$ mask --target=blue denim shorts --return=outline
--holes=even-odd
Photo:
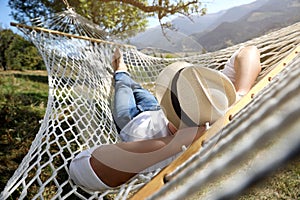
[[[136,82],[131,78],[129,73],[125,72],[116,72],[115,75],[115,88],[114,111],[114,120],[118,128],[122,129],[129,121],[142,112],[147,111],[151,111],[160,110],[161,108],[155,96]]]

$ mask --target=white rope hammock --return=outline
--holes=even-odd
[[[300,98],[300,54],[296,52],[295,56],[283,70],[278,74],[274,78],[270,83],[269,87],[264,87],[249,104],[236,115],[228,126],[224,127],[205,143],[201,144],[202,148],[196,153],[170,173],[166,173],[164,181],[168,183],[150,195],[142,195],[148,199],[170,199],[174,200],[189,199],[188,196],[197,192],[197,199],[237,199],[238,195],[246,188],[269,175],[280,166],[285,166],[290,160],[299,159],[300,147],[299,129],[300,127],[300,108],[299,104]],[[137,199],[143,199],[137,193],[132,200]],[[285,194],[287,198],[297,198],[289,194]],[[298,46],[297,51],[299,52],[300,48]],[[139,193],[144,192],[140,189]],[[143,190],[148,189],[146,186]]]
[[[124,53],[124,59],[133,78],[151,91],[153,90],[156,77],[163,68],[174,61],[182,60],[220,70],[234,51],[243,45],[256,45],[261,52],[261,58],[263,69],[260,75],[259,80],[278,62],[291,53],[300,41],[300,23],[253,40],[219,51],[191,57],[172,59],[157,58],[146,55],[140,52],[133,46],[120,44],[108,41],[109,37],[95,25],[76,13],[71,8],[48,19],[42,17],[32,21],[32,26],[14,24],[28,36],[39,50],[47,67],[49,86],[49,93],[47,109],[39,131],[34,140],[28,153],[0,195],[0,199],[10,198],[17,199],[100,199],[110,195],[116,199],[126,199],[130,193],[137,190],[152,178],[159,170],[149,174],[144,174],[115,190],[110,190],[103,193],[86,191],[76,185],[69,179],[68,168],[70,162],[74,156],[84,149],[103,144],[120,142],[113,120],[111,112],[111,104],[113,100],[111,57],[115,48],[119,47]]]

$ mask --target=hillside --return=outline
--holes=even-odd
[[[264,5],[265,3],[269,1],[270,0],[261,0],[252,3],[243,5],[226,10],[223,10],[219,12],[205,15],[203,16],[194,16],[192,17],[192,21],[186,18],[179,17],[173,20],[172,22],[174,25],[178,30],[178,31],[188,35],[195,33],[212,30],[217,27],[224,22],[232,22],[236,21],[241,18]]]
[[[136,46],[140,49],[152,49],[157,52],[180,52],[184,51],[188,52],[193,51],[200,51],[204,48],[197,42],[196,42],[194,38],[180,32],[171,31],[167,31],[167,37],[165,37],[162,33],[161,29],[153,28],[154,29],[150,29],[146,32],[140,34],[132,40],[131,41],[132,44]]]
[[[160,27],[156,27],[139,34],[129,41],[140,49],[149,48],[156,50],[172,52],[183,52],[202,51],[202,47],[207,51],[213,51],[227,47],[262,35],[275,29],[278,29],[300,21],[300,4],[299,0],[258,0],[252,3],[236,7],[213,14],[208,14],[201,17],[192,16],[193,22],[185,18],[177,18],[173,20],[173,24],[177,28],[177,32],[171,31],[167,31],[168,39],[163,35]]]
[[[205,49],[209,51],[213,51],[227,47],[232,45],[237,44],[262,35],[274,30],[287,26],[300,21],[300,2],[297,0],[270,0],[270,1],[258,9],[248,14],[235,22],[225,22],[221,24],[213,30],[208,32],[204,35],[200,33],[194,34],[192,36],[195,40],[202,45]]]

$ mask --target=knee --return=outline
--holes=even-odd
[[[250,63],[252,65],[256,65],[260,67],[260,52],[256,46],[250,45],[252,46],[247,46],[242,49],[238,54],[236,57],[237,62],[240,63]]]
[[[243,54],[253,55],[258,57],[259,59],[260,57],[260,53],[259,49],[255,46],[253,45],[248,46],[244,47],[240,53]]]
[[[255,46],[251,45],[253,46],[249,46],[245,47],[247,48],[247,52],[248,50],[250,55],[249,57],[253,59],[253,64],[257,71],[260,72],[261,70],[260,54],[260,53],[259,49]]]
[[[234,65],[236,70],[247,70],[245,71],[252,70],[250,71],[256,74],[257,74],[261,71],[260,52],[256,46],[252,45],[251,46],[247,46],[242,49],[238,54],[236,57],[235,61],[235,65]]]

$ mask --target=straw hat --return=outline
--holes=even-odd
[[[212,123],[225,114],[227,110],[236,100],[236,94],[235,89],[232,83],[224,74],[219,71],[203,67],[193,65],[186,62],[175,62],[164,69],[159,75],[156,82],[156,96],[168,120],[173,123],[175,127],[180,128],[203,125],[207,122]]]

